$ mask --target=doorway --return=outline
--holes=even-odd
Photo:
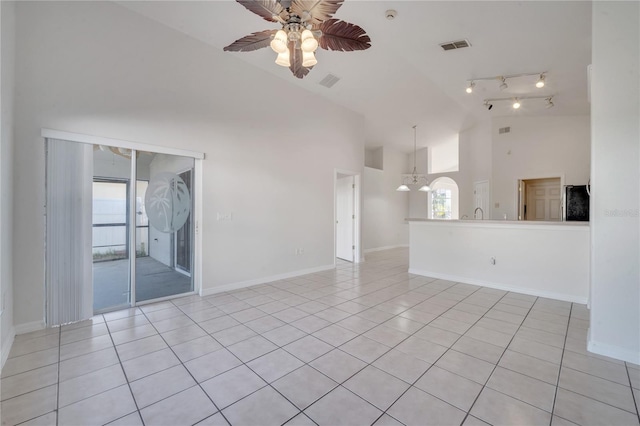
[[[561,177],[555,177],[553,178],[529,179],[518,180],[518,190],[519,198],[518,202],[519,208],[518,216],[519,220],[536,221],[562,221],[562,202]]]
[[[102,145],[94,145],[93,208],[93,249],[93,311],[97,313],[120,309],[136,303],[192,292],[194,285],[192,277],[193,251],[192,198],[194,158],[143,151],[137,151]],[[179,199],[187,200],[182,211],[175,210],[181,204]],[[177,221],[181,214],[187,217]]]
[[[335,180],[335,255],[337,261],[358,262],[360,258],[359,239],[359,188],[360,176],[354,173],[336,171]]]

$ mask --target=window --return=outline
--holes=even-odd
[[[433,181],[430,185],[432,189],[427,199],[427,207],[428,215],[429,219],[457,220],[459,216],[459,192],[458,187],[455,181],[448,177],[439,177]]]
[[[436,189],[431,192],[432,198],[432,219],[452,219],[452,195],[451,190],[447,189]]]

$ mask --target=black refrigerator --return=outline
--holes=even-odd
[[[567,185],[565,188],[565,221],[589,221],[589,193],[586,185]]]

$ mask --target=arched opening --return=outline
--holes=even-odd
[[[459,218],[459,193],[458,186],[454,180],[448,177],[441,177],[436,179],[430,184],[431,190],[428,199],[428,217],[431,219],[456,220]]]

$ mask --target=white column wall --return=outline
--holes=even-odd
[[[366,167],[364,171],[363,194],[363,212],[362,237],[364,250],[369,251],[408,245],[409,240],[408,225],[405,221],[409,214],[409,195],[405,192],[395,191],[402,181],[401,175],[409,172],[408,155],[389,147],[383,147],[383,170]]]
[[[14,135],[13,127],[14,107],[14,91],[15,41],[15,2],[3,1],[0,3],[1,33],[0,82],[0,104],[1,108],[0,139],[0,309],[3,313],[0,317],[0,344],[1,350],[0,367],[4,364],[9,352],[14,335],[13,282],[13,255],[12,251],[13,231],[13,169]]]
[[[640,4],[636,2],[593,2],[593,61],[591,94],[592,122],[592,168],[591,223],[592,227],[591,246],[591,317],[588,349],[593,352],[640,364],[640,129],[640,71],[639,67],[640,45]]]

